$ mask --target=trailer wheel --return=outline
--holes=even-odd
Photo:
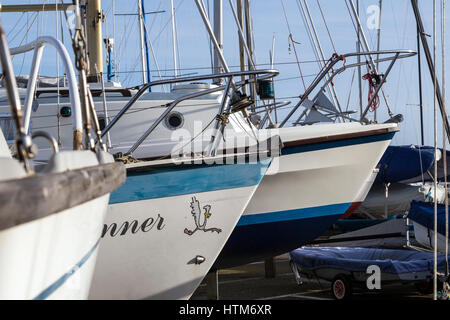
[[[415,286],[419,293],[423,295],[425,295],[432,294],[434,289],[434,284],[432,279],[427,279],[429,280],[425,280],[415,283]],[[437,289],[438,291],[442,291],[443,289],[443,283],[438,279],[437,285]]]
[[[337,275],[333,280],[331,286],[331,292],[333,297],[337,300],[341,300],[348,299],[352,294],[352,289],[351,284],[347,277],[344,275]]]
[[[433,293],[433,281],[431,280],[425,280],[415,283],[415,286],[419,293],[425,295],[427,295]]]

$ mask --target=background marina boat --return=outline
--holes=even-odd
[[[342,216],[351,214],[364,200],[377,174],[375,167],[398,128],[397,124],[362,125],[358,123],[283,128],[276,130],[280,136],[284,146],[282,150],[277,174],[265,176],[214,266],[218,269],[230,267],[257,261],[288,252],[301,245],[312,241],[323,233]]]
[[[145,161],[127,165],[127,182],[112,194],[100,245],[99,253],[89,299],[188,299],[208,272],[231,233],[269,166],[271,158],[260,161],[248,161],[226,164],[226,160],[221,157],[213,160],[225,160],[223,164],[194,163],[189,165],[175,164],[171,161]]]
[[[434,203],[427,203],[419,201],[413,201],[411,204],[411,208],[407,217],[412,221],[414,228],[414,232],[415,238],[420,244],[426,248],[431,249],[435,249],[434,237],[435,233],[434,226]],[[445,232],[446,228],[445,211],[445,204],[438,204],[437,217],[437,250],[442,253],[445,253],[446,242],[448,246],[448,240],[446,241]]]
[[[433,202],[435,196],[434,189],[436,188],[437,203],[443,203],[445,199],[445,190],[444,186],[439,184],[435,186],[431,179],[433,164],[437,162],[438,168],[443,166],[442,150],[438,150],[435,158],[433,148],[427,146],[410,146],[389,146],[378,165],[380,170],[370,191],[366,199],[354,213],[356,216],[375,219],[384,218],[409,211],[412,200]],[[444,177],[443,170],[438,170],[438,180],[442,182]]]
[[[0,274],[0,299],[87,299],[97,253],[100,233],[108,202],[110,192],[119,187],[125,180],[125,172],[122,164],[114,162],[110,154],[79,150],[59,152],[57,145],[53,137],[44,132],[35,132],[32,136],[27,135],[22,123],[22,110],[4,32],[0,26],[0,53],[5,85],[11,109],[10,115],[13,122],[15,135],[15,153],[20,162],[12,157],[1,130],[0,143],[3,147],[0,156],[0,259],[2,267]],[[31,138],[44,137],[52,144],[54,153],[46,165],[34,170],[30,159],[36,151]],[[77,114],[82,114],[78,103],[73,108]],[[79,92],[72,90],[70,95],[75,99]]]
[[[434,202],[434,186],[432,182],[418,183],[405,184],[401,183],[393,183],[388,186],[388,188],[382,184],[374,184],[370,190],[365,200],[354,213],[354,217],[376,219],[384,218],[409,211],[412,200],[431,202]],[[445,190],[442,185],[438,185],[436,194],[438,203],[443,203],[445,199]]]
[[[433,253],[419,252],[413,250],[397,249],[355,248],[325,247],[302,247],[290,252],[291,264],[297,283],[301,284],[301,277],[308,278],[322,279],[331,282],[331,292],[334,298],[339,300],[349,298],[354,288],[368,289],[367,282],[371,283],[374,288],[383,289],[383,286],[397,282],[404,283],[416,283],[420,289],[422,283],[430,283],[433,276]],[[378,283],[371,279],[374,266],[378,267],[380,278]],[[439,255],[437,263],[439,271],[444,269],[445,259],[444,255]],[[424,288],[429,288],[428,284]]]
[[[309,244],[314,245],[319,245],[322,247],[357,247],[368,248],[391,249],[404,249],[408,244],[417,246],[418,244],[414,237],[413,228],[408,223],[404,215],[401,214],[382,219],[341,219],[337,221],[329,231],[324,235]]]
[[[375,184],[381,184],[394,183],[418,177],[422,175],[426,175],[426,173],[432,166],[435,160],[434,151],[429,147],[416,146],[412,145],[413,146],[389,146],[380,160],[379,165],[380,170],[374,183]],[[436,162],[442,158],[440,154],[436,158]]]

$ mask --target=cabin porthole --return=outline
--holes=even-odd
[[[165,124],[167,128],[171,130],[175,130],[178,129],[182,127],[184,123],[184,118],[182,114],[178,112],[170,112],[165,119]]]

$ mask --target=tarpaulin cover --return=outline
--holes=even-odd
[[[370,248],[355,248],[333,247],[302,247],[290,252],[291,259],[301,268],[307,270],[313,270],[325,268],[338,269],[356,272],[366,272],[369,265],[378,265],[382,273],[400,274],[433,270],[433,253],[408,250],[378,249]],[[438,255],[438,269],[443,269],[445,260],[444,255]]]
[[[411,204],[409,213],[408,218],[420,224],[429,229],[434,230],[434,203],[430,202],[412,201]],[[445,204],[437,204],[437,217],[438,233],[445,235]]]
[[[446,161],[444,164],[443,149],[438,147],[440,155],[440,159],[437,164],[437,168],[438,172],[437,177],[438,177],[438,181],[443,181],[445,177],[445,173],[444,166],[450,167],[450,151],[446,150]],[[431,175],[426,174],[424,175],[420,175],[416,177],[409,179],[400,181],[403,183],[415,183],[425,181],[433,181]],[[416,146],[414,147],[419,148],[423,150],[429,150],[434,153],[434,147],[428,146]],[[450,176],[447,172],[447,180],[450,180]]]
[[[426,172],[434,162],[434,150],[428,148],[418,147],[406,145],[407,146],[389,146],[383,155],[379,162],[379,172],[375,180],[374,184],[383,183],[392,183],[416,177]]]

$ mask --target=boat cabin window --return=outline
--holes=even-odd
[[[178,112],[170,112],[165,119],[165,124],[169,129],[174,130],[178,129],[182,127],[184,123],[184,119],[182,114]]]

